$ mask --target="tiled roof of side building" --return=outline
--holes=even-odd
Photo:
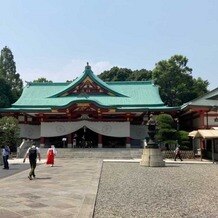
[[[205,94],[204,95],[192,100],[192,101],[187,102],[180,107],[183,109],[184,109],[188,107],[200,107],[198,106],[205,107],[217,107],[218,109],[218,88],[215,89]]]

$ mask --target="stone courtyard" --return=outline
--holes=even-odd
[[[21,159],[10,160],[10,170],[6,170],[0,169],[0,218],[40,217],[44,218],[55,217],[76,217],[80,218],[91,217],[99,218],[120,217],[218,217],[218,165],[209,162],[187,161],[188,160],[174,162],[170,160],[166,160],[166,167],[158,168],[143,167],[139,165],[139,160],[109,160],[105,161],[99,158],[57,158],[54,168],[44,165],[44,160],[37,166],[36,173],[37,178],[31,181],[27,178],[29,170],[28,163],[23,164]]]

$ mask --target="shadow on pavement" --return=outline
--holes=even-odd
[[[39,177],[35,178],[35,180],[42,180],[51,179],[53,177]]]

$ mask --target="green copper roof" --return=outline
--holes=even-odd
[[[65,87],[61,90],[56,93],[54,93],[52,97],[57,97],[62,95],[68,91],[74,88],[84,80],[88,77],[94,82],[98,84],[99,86],[116,96],[121,96],[123,95],[119,93],[115,90],[114,90],[104,82],[95,75],[94,74],[92,71],[90,66],[88,64],[85,68],[85,70],[81,76],[76,79],[66,87]]]
[[[209,92],[204,95],[197,98],[184,104],[183,104],[181,108],[184,109],[188,107],[199,107],[214,108],[218,108],[218,88],[215,89]]]
[[[160,97],[158,89],[151,81],[123,82],[104,82],[94,75],[88,65],[82,76],[78,78],[71,83],[30,83],[25,87],[21,96],[12,106],[12,108],[4,109],[0,111],[11,111],[34,110],[44,110],[66,108],[75,103],[93,103],[99,107],[106,108],[114,108],[121,111],[131,111],[160,110],[174,110],[176,109],[165,106]],[[87,93],[83,94],[75,94],[64,96],[63,94],[67,92],[75,87],[83,81],[87,76],[94,82],[98,84],[102,88],[108,91],[111,95],[104,93],[94,94],[88,95]]]

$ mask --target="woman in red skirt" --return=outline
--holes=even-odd
[[[51,148],[48,149],[47,154],[47,159],[46,164],[51,165],[52,168],[54,164],[54,157],[56,156],[57,152],[54,145],[51,145]]]

